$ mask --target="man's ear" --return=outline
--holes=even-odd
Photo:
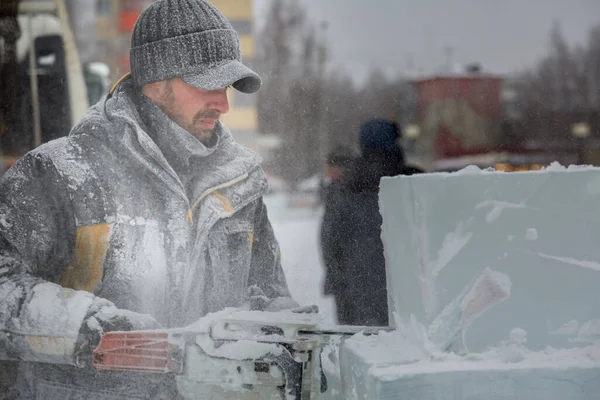
[[[159,97],[160,97],[164,83],[165,82],[160,81],[159,82],[155,82],[144,85],[142,89],[142,93],[147,97],[151,99],[155,99]]]

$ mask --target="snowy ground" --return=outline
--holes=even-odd
[[[319,306],[320,312],[327,322],[335,323],[335,303],[329,296],[325,297],[322,292],[323,282],[323,270],[319,244],[319,230],[322,214],[322,208],[291,208],[286,205],[291,201],[287,194],[272,194],[265,197],[265,202],[267,206],[270,219],[281,248],[283,266],[292,295],[301,305],[315,304]]]

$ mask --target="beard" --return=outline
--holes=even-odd
[[[214,128],[203,128],[200,124],[203,118],[218,120],[221,115],[218,111],[208,109],[204,109],[197,112],[191,120],[186,119],[179,106],[173,97],[171,91],[168,91],[160,100],[159,106],[171,120],[194,136],[204,144],[209,145],[214,135]]]
[[[181,113],[179,108],[175,107],[169,107],[164,109],[164,110],[171,120],[172,120],[199,140],[206,145],[210,143],[214,133],[214,128],[205,128],[200,125],[202,119],[207,118],[217,120],[220,118],[220,113],[213,110],[200,110],[189,122]]]
[[[221,114],[219,112],[212,110],[201,110],[195,115],[189,128],[185,128],[189,132],[196,137],[205,144],[209,143],[213,136],[214,128],[208,129],[200,126],[200,121],[203,119],[210,119],[219,120]]]

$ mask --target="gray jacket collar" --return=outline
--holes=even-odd
[[[172,190],[187,198],[192,204],[214,188],[226,187],[246,179],[252,175],[254,179],[265,180],[265,174],[251,174],[260,168],[261,159],[259,155],[235,142],[230,132],[222,123],[218,123],[216,129],[219,136],[219,143],[211,153],[201,157],[195,157],[190,165],[192,178],[187,195],[181,180],[157,144],[148,133],[143,119],[136,106],[136,99],[139,95],[139,91],[128,78],[119,84],[113,94],[93,107],[92,112],[76,126],[72,130],[71,135],[82,134],[91,134],[103,142],[109,142],[137,160],[150,170]],[[257,188],[266,186],[258,183]]]
[[[215,145],[211,147],[207,147],[191,134],[168,117],[160,107],[159,107],[148,98],[141,93],[137,96],[137,103],[141,118],[145,125],[145,130],[152,138],[163,153],[171,165],[179,172],[177,167],[189,168],[191,159],[208,156],[214,152],[219,144],[219,139],[222,129],[215,129],[215,134],[217,138]]]

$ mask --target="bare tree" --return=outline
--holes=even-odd
[[[258,101],[260,131],[279,134],[284,144],[276,156],[276,162],[278,169],[286,179],[294,183],[318,172],[321,126],[319,122],[323,117],[322,99],[324,87],[320,78],[323,49],[323,44],[317,36],[315,26],[309,22],[304,8],[297,2],[290,0],[273,0],[268,15],[267,21],[257,38],[259,62],[259,69],[265,79],[264,88],[259,92]]]
[[[358,150],[358,133],[360,125],[360,118],[359,111],[361,107],[358,92],[351,77],[346,74],[343,70],[339,69],[331,73],[328,77],[325,92],[325,103],[328,109],[326,123],[330,150],[342,146],[347,147],[351,149]]]
[[[285,145],[277,152],[275,164],[282,176],[292,184],[320,172],[326,153],[340,146],[349,147],[356,150],[358,146],[358,135],[361,124],[372,118],[384,118],[398,121],[412,99],[407,94],[407,85],[405,79],[388,80],[382,71],[374,69],[363,88],[357,88],[352,79],[342,70],[326,71],[324,67],[329,55],[329,50],[323,38],[324,24],[316,25],[310,22],[304,9],[294,0],[272,0],[265,26],[260,30],[257,40],[260,71],[265,81],[258,98],[259,123],[261,131],[278,134]]]
[[[589,91],[588,97],[591,105],[595,108],[600,108],[600,24],[591,29],[588,38],[588,43],[585,61],[587,66],[586,70],[587,74]]]
[[[584,121],[591,125],[593,135],[597,135],[600,129],[600,24],[590,30],[587,43],[574,46],[570,45],[564,40],[559,24],[556,23],[551,29],[549,37],[550,46],[547,55],[534,67],[520,76],[516,85],[518,96],[521,118],[512,125],[516,127],[511,134],[515,140],[543,147],[557,154],[566,154],[572,150],[575,145],[571,131],[573,124]]]
[[[286,131],[285,115],[283,109],[289,95],[289,82],[294,78],[295,49],[298,44],[294,42],[305,25],[306,11],[295,2],[283,0],[273,0],[267,16],[265,25],[257,36],[257,67],[264,79],[263,88],[258,93],[258,102],[259,124],[262,131],[283,135]]]
[[[549,54],[539,62],[536,68],[525,72],[521,78],[520,93],[524,106],[531,112],[548,111],[589,110],[597,107],[600,100],[600,24],[590,31],[588,42],[585,46],[570,47],[564,39],[559,24],[555,23],[550,33],[550,45]]]

